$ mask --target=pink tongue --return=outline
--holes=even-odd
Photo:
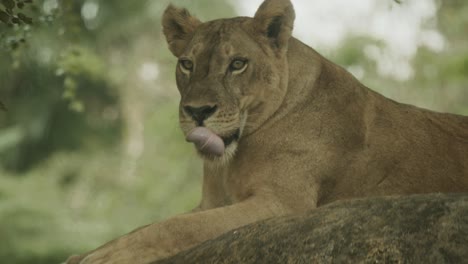
[[[189,132],[186,138],[187,141],[194,143],[197,149],[203,153],[210,154],[218,156],[222,156],[225,148],[223,140],[217,135],[207,128],[203,127],[196,127]]]

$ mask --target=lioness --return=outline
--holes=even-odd
[[[187,11],[170,5],[164,12],[162,25],[170,50],[178,59],[176,72],[178,88],[180,92],[180,125],[188,140],[194,143],[204,160],[203,194],[201,204],[190,213],[181,215],[143,227],[84,255],[70,258],[68,263],[145,263],[172,255],[238,227],[267,218],[289,214],[300,213],[337,200],[357,197],[438,192],[468,192],[468,117],[437,113],[392,101],[368,89],[344,69],[324,58],[312,49],[291,36],[295,14],[290,0],[265,0],[253,18],[239,17],[202,23]]]

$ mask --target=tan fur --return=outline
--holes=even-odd
[[[81,257],[83,263],[143,263],[172,255],[237,227],[270,217],[302,212],[338,200],[358,197],[437,192],[468,192],[468,117],[434,112],[395,102],[368,89],[342,68],[327,60],[310,48],[291,36],[294,18],[293,8],[289,0],[265,0],[253,19],[243,17],[202,23],[188,14],[186,10],[169,6],[164,15],[163,26],[170,50],[178,57],[193,60],[194,70],[187,75],[177,68],[177,83],[181,94],[180,115],[181,128],[186,133],[196,125],[182,108],[188,106],[218,105],[218,111],[203,124],[221,136],[228,136],[238,129],[242,132],[239,140],[229,145],[224,156],[220,158],[204,156],[203,197],[199,207],[192,212],[141,228]],[[231,60],[239,55],[249,60],[244,73],[232,75],[227,69]],[[76,257],[71,263],[77,263]]]

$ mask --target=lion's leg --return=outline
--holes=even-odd
[[[176,216],[163,222],[149,225],[136,230],[124,236],[112,241],[97,249],[83,256],[84,257],[80,263],[86,264],[111,263],[115,264],[126,263],[146,263],[150,261],[163,258],[172,255],[196,245],[202,242],[216,237],[228,231],[247,224],[271,217],[287,213],[279,203],[274,203],[272,198],[252,197],[244,201],[234,205]]]

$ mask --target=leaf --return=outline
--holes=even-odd
[[[15,1],[11,0],[2,0],[3,5],[8,9],[13,9],[15,6]]]
[[[11,21],[12,21],[13,24],[21,24],[21,20],[20,19],[16,17],[12,17]]]
[[[12,42],[11,42],[10,46],[12,50],[16,50],[19,46],[18,42],[14,41]]]
[[[0,21],[6,24],[9,23],[10,17],[10,15],[5,12],[1,10],[0,11]]]
[[[70,77],[66,77],[64,80],[64,86],[66,89],[75,90],[76,90],[78,85],[77,84],[77,83],[74,78]]]
[[[73,100],[75,101],[72,101],[69,105],[70,110],[74,111],[78,113],[82,113],[84,110],[84,106],[82,102],[77,100]]]
[[[28,24],[32,24],[32,18],[31,18],[27,16],[22,13],[18,13],[17,15],[19,19],[21,19],[24,23]]]

